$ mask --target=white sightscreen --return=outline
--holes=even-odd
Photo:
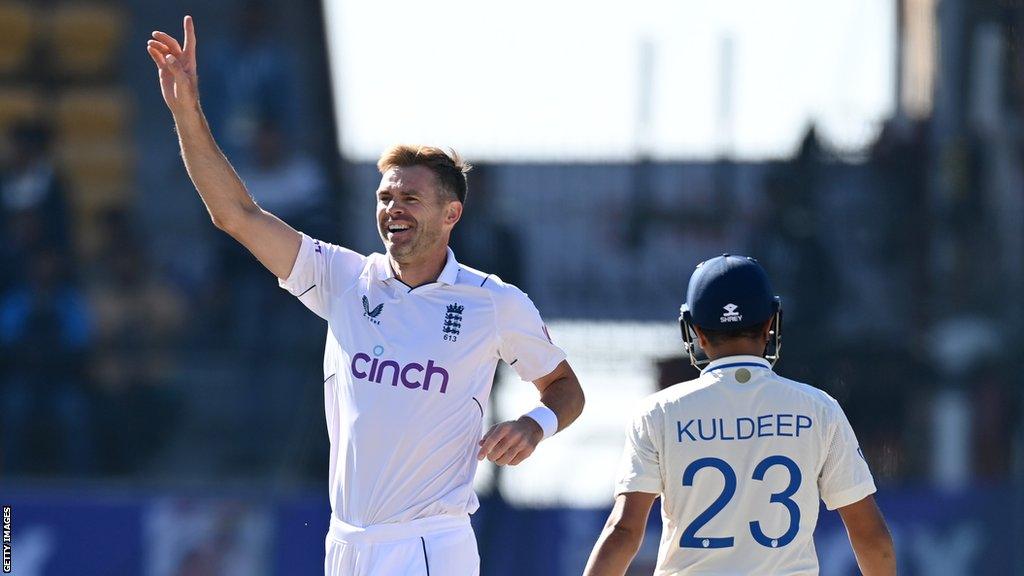
[[[455,147],[473,159],[559,161],[628,159],[645,150],[656,158],[703,159],[727,155],[743,159],[780,158],[791,153],[812,121],[824,137],[842,150],[857,150],[876,136],[880,121],[892,113],[895,101],[895,0],[639,0],[632,2],[557,1],[481,2],[477,0],[397,1],[325,0],[325,13],[342,153],[355,160],[374,159],[384,147],[396,142],[431,143]]]

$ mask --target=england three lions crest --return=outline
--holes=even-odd
[[[442,329],[443,340],[451,342],[456,342],[460,333],[464,306],[457,303],[452,303],[447,306]]]

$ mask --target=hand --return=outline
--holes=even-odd
[[[157,66],[163,98],[167,106],[176,117],[181,112],[198,109],[198,85],[196,61],[196,39],[192,16],[184,16],[184,48],[180,46],[177,40],[164,32],[156,31],[152,33],[153,38],[147,42],[147,50]]]
[[[517,465],[530,456],[543,438],[543,431],[539,424],[531,418],[524,416],[515,421],[508,421],[500,423],[494,426],[487,432],[479,443],[481,448],[478,454],[478,461],[486,458],[500,466],[507,465]]]

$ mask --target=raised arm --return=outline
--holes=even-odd
[[[196,36],[192,17],[184,17],[184,46],[167,33],[156,31],[146,47],[158,70],[162,95],[173,116],[186,169],[207,209],[215,226],[226,232],[242,244],[269,270],[279,278],[287,278],[295,262],[301,242],[301,235],[288,225],[256,204],[214,139],[199,102],[196,56]]]
[[[837,509],[846,527],[859,567],[864,576],[896,576],[897,568],[893,542],[884,519],[876,504],[873,496],[869,496],[857,502]]]

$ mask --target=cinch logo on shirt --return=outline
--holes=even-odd
[[[407,389],[418,389],[429,390],[432,383],[439,383],[439,392],[445,394],[450,375],[447,370],[435,364],[434,360],[428,360],[426,366],[415,362],[403,366],[395,360],[374,358],[365,353],[358,353],[352,356],[351,372],[354,377],[361,380],[368,380],[379,384],[390,381],[391,386],[397,386],[400,381]]]

